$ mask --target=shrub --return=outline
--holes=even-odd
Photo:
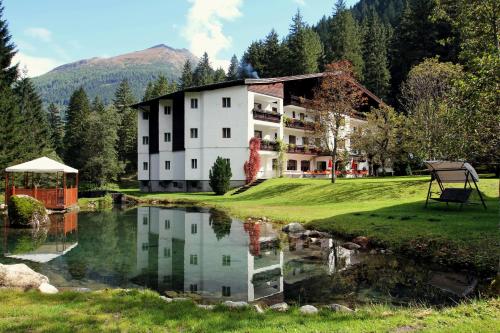
[[[230,186],[230,181],[232,174],[229,161],[219,156],[216,160],[214,164],[209,172],[209,184],[213,191],[218,195],[223,195],[229,190]]]
[[[260,157],[259,153],[261,141],[259,138],[253,137],[249,143],[250,149],[250,153],[249,160],[244,163],[244,170],[246,178],[246,183],[248,184],[254,181],[257,175],[260,168]]]
[[[10,223],[15,226],[27,227],[30,226],[36,226],[48,223],[48,218],[47,213],[45,207],[43,203],[29,196],[23,195],[17,195],[10,197],[8,205],[8,214]]]

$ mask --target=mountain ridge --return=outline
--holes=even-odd
[[[177,81],[181,74],[182,67],[187,59],[195,62],[199,60],[186,48],[177,49],[164,44],[158,44],[149,48],[109,57],[94,57],[80,60],[59,66],[40,76],[32,78],[45,104],[54,103],[60,105],[67,105],[72,92],[79,87],[83,86],[91,99],[99,96],[106,104],[111,102],[116,88],[123,79],[128,79],[135,96],[138,100],[141,99],[148,82],[157,78],[160,74],[165,75],[168,79]]]

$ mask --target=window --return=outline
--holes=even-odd
[[[230,108],[231,106],[231,98],[229,97],[223,97],[222,100],[222,107],[225,108]]]
[[[327,162],[325,161],[318,161],[317,164],[317,170],[320,171],[325,171],[327,168]]]
[[[223,134],[222,135],[223,138],[231,138],[231,128],[223,128],[222,131]]]
[[[194,254],[191,254],[190,257],[190,264],[193,265],[198,265],[198,256]]]
[[[196,98],[191,98],[190,102],[191,104],[191,108],[193,109],[197,109],[198,107],[198,99]]]
[[[143,170],[146,171],[148,170],[148,162],[143,162]]]
[[[231,295],[231,288],[228,286],[222,286],[222,296],[226,297],[230,297]]]
[[[287,143],[295,145],[296,143],[296,136],[292,135],[289,135],[289,142]]]
[[[197,234],[197,224],[191,224],[191,234]]]
[[[169,132],[165,132],[164,135],[164,142],[171,142],[171,133]]]
[[[305,120],[305,114],[304,113],[300,113],[300,120],[303,121]]]
[[[272,107],[272,112],[273,112],[277,113],[278,112],[278,108],[276,107]]]
[[[147,216],[143,216],[143,225],[147,225],[148,223],[148,217]]]
[[[224,158],[225,162],[230,165],[230,159],[228,158]]]
[[[167,220],[164,220],[164,229],[168,229],[166,230],[170,229],[170,225],[171,223],[169,219],[165,219]]]
[[[307,137],[302,137],[302,141],[303,145],[308,145],[309,143],[309,138]]]
[[[272,169],[274,170],[278,170],[278,159],[272,159]]]
[[[164,248],[164,257],[166,258],[170,258],[171,256],[171,249],[169,248]]]
[[[198,291],[197,284],[190,284],[190,292],[193,293],[197,292]]]
[[[295,160],[288,160],[287,163],[287,170],[292,171],[298,170],[297,169],[297,161]]]
[[[148,145],[149,143],[149,137],[147,136],[143,136],[142,140],[143,144],[144,145]]]
[[[171,165],[170,161],[165,161],[165,170],[169,170],[171,169]]]
[[[262,139],[262,133],[263,135],[262,131],[255,130],[254,133],[254,137],[261,139]]]
[[[190,137],[193,138],[198,138],[198,129],[196,128],[191,128],[190,131]]]
[[[191,159],[191,168],[193,169],[197,169],[197,159]]]
[[[301,161],[301,171],[306,172],[306,171],[310,171],[310,161],[306,161],[305,160]]]
[[[230,266],[231,264],[231,256],[229,255],[223,255],[222,258],[222,265],[225,266]]]
[[[278,133],[275,132],[274,135],[274,136],[275,141],[278,137]]]
[[[148,243],[142,243],[142,250],[144,251],[148,250]]]
[[[147,112],[142,112],[142,117],[144,120],[148,120],[149,118],[149,113]]]
[[[171,106],[165,106],[164,109],[164,114],[166,115],[170,115],[171,113]]]
[[[296,119],[294,118],[296,118],[296,114],[294,110],[292,113],[292,118]]]
[[[254,103],[254,109],[258,110],[262,110],[262,104],[260,103]]]

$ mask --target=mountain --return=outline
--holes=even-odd
[[[184,62],[188,59],[196,63],[197,59],[188,49],[175,49],[163,44],[161,44],[147,49],[108,58],[94,58],[82,60],[60,66],[45,74],[35,78],[33,80],[45,104],[53,102],[60,105],[67,105],[72,92],[79,87],[83,86],[92,100],[96,95],[100,97],[107,103],[111,102],[116,88],[123,79],[127,78],[135,95],[138,100],[142,98],[147,83],[162,74],[170,80],[177,80],[180,76]]]

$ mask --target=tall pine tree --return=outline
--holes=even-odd
[[[364,70],[363,74],[364,78],[363,82],[367,88],[381,98],[386,98],[388,93],[390,82],[390,75],[388,65],[388,57],[387,53],[389,34],[389,27],[386,28],[381,22],[376,12],[372,9],[363,25],[364,31],[363,56],[364,60]]]
[[[233,80],[237,80],[239,77],[239,63],[238,59],[236,55],[233,55],[231,59],[226,78],[228,81]]]
[[[214,82],[214,78],[215,72],[211,66],[209,58],[207,53],[205,52],[199,62],[193,73],[193,82],[195,86],[204,85],[210,84]]]
[[[193,74],[193,70],[191,61],[188,58],[184,64],[180,80],[180,88],[183,89],[193,86],[194,81]]]
[[[143,100],[143,101],[147,101],[154,98],[154,85],[152,81],[149,81],[147,85],[144,93]]]
[[[43,108],[42,100],[36,91],[32,81],[27,77],[22,77],[15,85],[14,92],[17,98],[20,113],[23,120],[22,126],[24,134],[22,146],[25,153],[25,158],[30,159],[37,158],[52,151],[51,135],[46,114]]]
[[[64,158],[65,163],[78,169],[83,167],[85,162],[85,158],[82,153],[83,144],[82,143],[89,128],[90,104],[88,97],[83,87],[81,87],[75,91],[74,91],[70,99],[66,114],[66,118],[65,135],[63,140],[65,149]]]
[[[214,82],[216,83],[226,81],[226,74],[223,68],[219,67],[214,73]]]
[[[137,161],[137,113],[130,106],[135,103],[135,98],[128,81],[125,78],[117,89],[113,100],[113,104],[119,119],[117,131],[118,138],[116,148],[118,156],[118,160],[125,165],[125,172],[131,172],[136,170]]]
[[[11,40],[11,36],[9,32],[8,27],[7,21],[3,19],[4,8],[2,0],[0,0],[0,82],[5,84],[9,86],[12,85],[17,78],[18,74],[18,68],[17,64],[12,66],[12,59],[16,53],[14,44]]]
[[[362,80],[363,76],[363,68],[364,66],[362,54],[362,37],[361,30],[357,22],[354,18],[350,10],[347,9],[344,0],[338,0],[335,5],[335,11],[332,20],[331,31],[330,35],[331,41],[331,54],[327,54],[326,61],[329,62],[341,60],[347,60],[352,63],[357,80]]]
[[[47,116],[51,135],[51,139],[52,145],[55,151],[58,156],[62,156],[64,152],[63,140],[64,136],[64,124],[62,120],[59,108],[52,102],[47,109]]]

